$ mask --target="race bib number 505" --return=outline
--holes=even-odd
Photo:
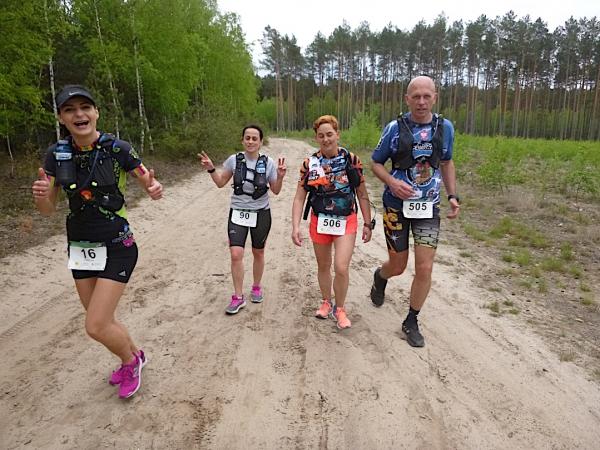
[[[103,243],[75,242],[73,241],[69,243],[69,257],[68,268],[72,270],[84,270],[101,271],[105,269],[107,258],[107,250],[105,244]]]
[[[407,200],[403,200],[403,214],[405,218],[418,219],[424,219],[433,217],[433,201]]]

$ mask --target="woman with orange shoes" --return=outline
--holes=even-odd
[[[349,284],[349,268],[354,248],[358,227],[357,202],[363,217],[363,225],[361,233],[363,242],[370,241],[374,223],[371,218],[370,202],[363,175],[361,161],[357,156],[338,145],[340,136],[337,119],[330,114],[318,118],[313,125],[316,140],[320,149],[310,157],[304,160],[300,170],[300,175],[292,210],[292,240],[296,246],[301,246],[303,241],[300,231],[300,224],[304,203],[308,194],[307,208],[312,210],[310,221],[310,234],[318,266],[318,280],[322,298],[322,304],[316,312],[316,317],[324,319],[330,316],[336,320],[338,329],[350,328],[351,324],[345,309],[345,301]],[[335,277],[330,274],[333,262]],[[335,306],[332,302],[332,289],[335,296]]]

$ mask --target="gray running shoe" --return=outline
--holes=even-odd
[[[387,280],[382,278],[380,275],[381,268],[377,268],[374,273],[374,279],[370,294],[371,299],[373,304],[378,307],[382,306],[384,302],[385,298],[385,289],[387,284]]]
[[[226,309],[226,313],[229,314],[234,314],[238,313],[240,309],[246,306],[246,302],[243,295],[239,297],[234,294],[231,299],[230,303]]]
[[[255,303],[259,303],[263,302],[264,296],[261,286],[259,286],[253,285],[251,291],[250,298],[251,302]]]
[[[413,322],[408,322],[405,320],[402,325],[402,330],[406,336],[407,342],[413,347],[424,347],[425,344],[424,339],[419,329],[418,323],[416,320]]]

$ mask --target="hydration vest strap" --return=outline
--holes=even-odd
[[[246,168],[245,157],[243,153],[238,153],[236,156],[236,164],[234,170],[233,179],[234,195],[243,195],[243,184],[246,178],[247,166]]]

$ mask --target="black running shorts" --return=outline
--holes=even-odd
[[[258,213],[256,227],[252,228],[235,224],[231,220],[233,210],[230,209],[228,224],[229,247],[235,246],[244,247],[247,237],[249,229],[252,243],[252,248],[259,249],[264,249],[266,242],[271,226],[271,214],[270,209],[257,210]]]
[[[401,252],[409,249],[409,228],[412,232],[415,245],[420,245],[436,249],[438,244],[440,225],[440,219],[439,214],[434,214],[434,217],[429,219],[408,219],[404,217],[401,210],[389,207],[385,207],[383,214],[383,221],[387,247],[396,252]]]
[[[107,246],[107,261],[104,271],[72,270],[73,279],[102,278],[109,279],[124,283],[128,282],[137,262],[138,256],[138,248],[134,241],[132,246],[127,247],[121,243],[111,244]]]

